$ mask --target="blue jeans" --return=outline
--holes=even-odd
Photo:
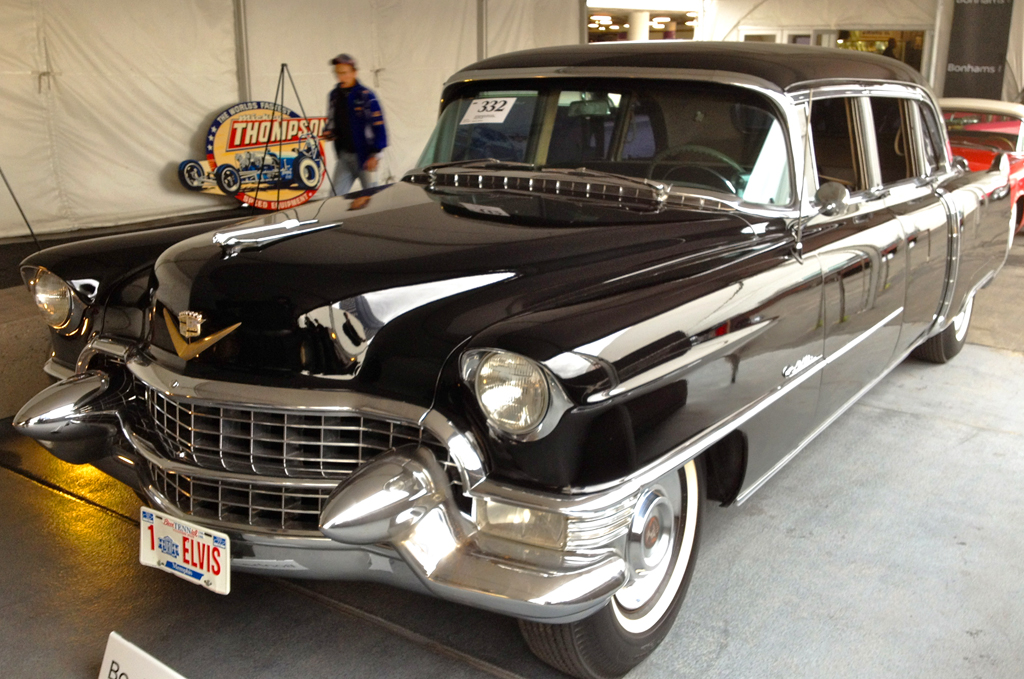
[[[344,152],[339,152],[332,179],[335,195],[341,196],[347,194],[351,189],[356,178],[360,180],[362,189],[373,188],[376,184],[373,173],[365,170],[360,166],[357,154]]]

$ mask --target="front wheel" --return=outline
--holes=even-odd
[[[704,466],[700,459],[688,462],[681,470],[663,476],[644,491],[630,530],[626,561],[631,571],[630,581],[597,613],[580,621],[564,624],[550,624],[519,621],[520,630],[531,650],[542,660],[567,674],[586,679],[620,677],[647,658],[667,635],[679,611],[693,572],[704,508]]]
[[[948,362],[960,352],[965,344],[973,310],[974,296],[972,295],[967,301],[963,309],[942,332],[928,339],[913,351],[913,356],[922,360],[939,364]]]

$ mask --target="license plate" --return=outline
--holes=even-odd
[[[141,563],[176,575],[188,581],[220,594],[228,594],[230,590],[230,540],[227,535],[174,517],[166,516],[144,506],[141,510],[140,559]]]

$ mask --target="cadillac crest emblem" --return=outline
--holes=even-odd
[[[187,339],[198,337],[201,333],[201,326],[206,320],[200,313],[191,311],[183,311],[178,314],[179,330],[182,336]]]

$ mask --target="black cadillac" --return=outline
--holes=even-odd
[[[14,424],[65,461],[94,465],[135,488],[143,499],[141,561],[225,593],[234,570],[316,578],[377,580],[516,617],[529,646],[549,664],[579,677],[619,676],[652,653],[674,622],[693,572],[705,502],[739,505],[908,354],[942,364],[964,345],[975,293],[1003,266],[1012,232],[1006,163],[972,174],[950,152],[935,101],[915,71],[891,59],[844,51],[769,45],[669,42],[541,49],[486,59],[455,74],[444,88],[440,118],[417,167],[394,185],[241,222],[200,224],[98,239],[42,251],[23,262],[24,279],[54,331],[49,373],[62,379],[25,405]]]

